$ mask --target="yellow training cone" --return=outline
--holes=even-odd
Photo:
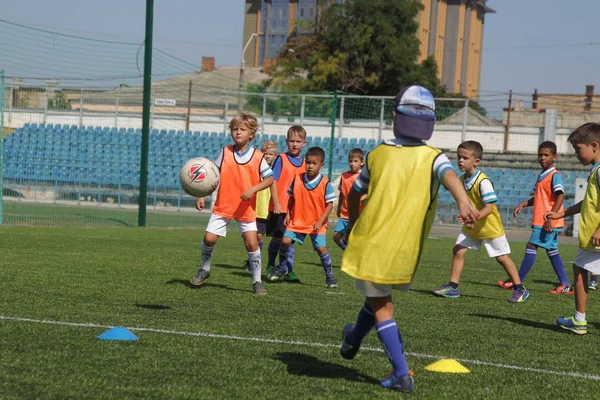
[[[465,367],[457,361],[452,359],[442,359],[425,367],[426,370],[434,372],[449,373],[470,373],[470,370]]]

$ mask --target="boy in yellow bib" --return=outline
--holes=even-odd
[[[587,183],[586,191],[583,200],[562,212],[549,212],[544,215],[545,219],[554,220],[581,213],[578,233],[579,243],[579,248],[573,265],[575,297],[575,315],[570,317],[560,317],[555,321],[559,327],[581,335],[587,333],[586,311],[588,288],[588,271],[595,275],[600,274],[600,123],[586,123],[578,128],[569,135],[568,140],[573,147],[580,162],[585,165],[593,164]]]
[[[374,328],[393,368],[393,372],[379,382],[383,388],[404,392],[414,391],[413,379],[407,366],[402,339],[393,316],[392,289],[408,290],[420,258],[424,241],[428,236],[436,209],[438,189],[441,182],[452,193],[458,205],[461,217],[466,223],[473,224],[479,213],[470,204],[463,188],[447,157],[438,149],[428,146],[423,142],[432,136],[435,119],[435,105],[433,97],[429,91],[421,86],[414,85],[405,88],[395,97],[394,130],[395,139],[389,140],[373,149],[366,157],[365,164],[348,195],[349,222],[346,231],[347,245],[342,262],[342,271],[355,278],[355,286],[366,298],[355,323],[346,325],[341,333],[343,338],[340,353],[346,359],[355,358],[364,337]],[[360,200],[363,193],[368,193],[368,200],[359,218]]]
[[[491,180],[481,171],[477,168],[483,156],[483,148],[479,142],[473,141],[467,141],[460,144],[457,149],[459,169],[465,173],[460,178],[463,183],[471,204],[480,211],[477,221],[472,229],[464,227],[458,236],[453,251],[452,269],[449,283],[442,285],[439,289],[433,290],[432,294],[440,297],[455,298],[460,297],[459,282],[464,266],[464,258],[468,249],[479,250],[483,244],[489,256],[495,258],[503,267],[513,283],[514,291],[513,295],[509,301],[513,303],[525,302],[529,296],[529,292],[525,289],[520,280],[515,264],[509,257],[510,247],[505,235],[500,214],[495,204],[497,199]]]

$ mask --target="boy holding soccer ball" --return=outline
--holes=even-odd
[[[349,224],[346,231],[347,245],[342,262],[342,271],[355,278],[355,286],[367,298],[360,310],[355,324],[349,324],[342,331],[341,356],[347,359],[355,358],[363,339],[374,327],[394,370],[390,375],[379,382],[383,388],[404,392],[414,391],[413,380],[406,362],[402,338],[393,316],[392,289],[408,290],[410,286],[435,214],[440,182],[450,191],[457,203],[461,220],[472,227],[479,213],[470,203],[463,187],[446,156],[438,149],[428,146],[423,142],[432,136],[435,120],[435,106],[432,94],[424,87],[413,85],[405,88],[396,95],[394,115],[394,134],[396,138],[379,145],[367,155],[364,167],[348,195]],[[360,198],[363,193],[368,193],[368,200],[359,218]]]
[[[254,138],[259,126],[256,117],[248,113],[241,113],[231,120],[229,126],[234,145],[230,146],[225,146],[215,163],[220,170],[221,181],[211,216],[207,226],[201,249],[201,269],[190,279],[190,283],[195,286],[201,286],[210,276],[210,269],[215,245],[219,237],[224,237],[229,223],[232,219],[236,220],[240,229],[248,255],[248,260],[253,277],[253,291],[259,295],[266,295],[266,290],[261,281],[262,262],[257,237],[256,210],[256,193],[271,186],[273,182],[272,171],[264,158],[264,153],[248,145]],[[198,210],[204,209],[204,198],[198,198],[196,205]]]

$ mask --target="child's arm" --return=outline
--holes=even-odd
[[[318,231],[326,221],[333,209],[333,202],[332,202],[327,203],[327,204],[323,214],[319,220],[314,224],[313,229],[316,231]]]
[[[513,210],[513,214],[514,218],[517,218],[517,214],[519,214],[522,210],[524,208],[533,206],[534,202],[534,197],[533,197],[528,200],[521,203]]]
[[[257,192],[273,185],[274,181],[274,180],[273,176],[269,176],[269,177],[263,180],[259,183],[258,184],[251,187],[245,191],[240,196],[242,200],[248,200],[252,198],[256,192]]]
[[[339,198],[338,200],[337,211],[336,213],[338,218],[340,218],[341,214],[341,207],[342,203],[344,200],[344,195],[340,192]]]
[[[284,225],[288,225],[290,221],[293,208],[294,204],[294,199],[293,195],[290,195],[288,202],[285,219],[284,220]]]
[[[196,209],[200,211],[205,208],[205,203],[204,198],[197,198],[196,203]]]
[[[273,213],[277,214],[281,214],[283,212],[281,204],[277,194],[278,184],[278,180],[274,180],[274,181],[270,188],[271,194],[271,199],[273,203]]]
[[[443,185],[449,190],[455,200],[459,210],[459,219],[464,222],[467,227],[472,227],[477,220],[479,219],[480,213],[476,208],[472,206],[468,198],[462,183],[453,170],[450,170],[444,173],[442,181]],[[358,215],[358,203],[355,210]]]
[[[561,194],[556,195],[556,201],[554,205],[551,210],[551,212],[557,213],[563,205],[565,196],[564,193],[559,193]],[[546,219],[543,226],[545,231],[548,232],[552,232],[553,230],[553,224],[551,220]]]
[[[555,211],[548,212],[544,214],[544,220],[555,220],[568,217],[577,214],[581,212],[581,209],[582,203],[580,200],[580,202],[570,207],[562,212],[553,212]]]

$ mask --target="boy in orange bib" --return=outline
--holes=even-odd
[[[557,149],[556,144],[550,141],[546,141],[540,144],[538,151],[538,161],[543,170],[538,176],[534,190],[534,197],[521,203],[514,209],[513,214],[515,218],[523,208],[533,206],[532,227],[533,231],[527,244],[525,254],[519,270],[519,276],[522,283],[535,263],[538,247],[544,248],[560,282],[554,289],[549,291],[550,294],[561,294],[572,295],[574,291],[566,274],[563,262],[558,250],[558,235],[564,226],[564,220],[550,220],[544,221],[543,214],[550,212],[562,212],[565,194],[562,178],[554,166],[557,156]],[[509,281],[498,281],[499,286],[508,289],[512,289],[513,283]]]
[[[346,244],[344,237],[349,221],[347,197],[355,181],[358,177],[364,164],[364,151],[359,148],[353,148],[348,154],[348,160],[349,170],[343,173],[340,178],[338,207],[337,211],[338,221],[335,226],[333,240],[342,250],[345,250]]]
[[[259,295],[266,295],[266,290],[261,281],[261,253],[258,245],[256,217],[256,193],[271,186],[273,182],[272,171],[264,158],[264,154],[249,145],[258,130],[258,122],[255,116],[248,113],[241,113],[232,119],[229,125],[234,145],[224,147],[215,163],[220,170],[221,177],[216,199],[210,219],[207,226],[201,249],[201,269],[190,279],[190,283],[195,286],[200,286],[210,277],[210,269],[215,245],[219,237],[225,237],[228,225],[232,218],[236,220],[240,229],[248,255],[248,260],[253,278],[253,291]],[[196,204],[197,210],[202,210],[204,206],[204,198],[198,198]]]
[[[288,189],[289,200],[286,208],[287,212],[284,222],[286,226],[280,251],[282,258],[279,267],[273,269],[267,278],[270,282],[283,280],[288,273],[287,256],[288,250],[294,241],[302,245],[306,235],[310,235],[313,247],[321,259],[321,263],[325,271],[327,288],[334,288],[338,287],[337,279],[333,276],[331,258],[326,247],[326,237],[328,217],[333,209],[333,203],[336,197],[333,186],[329,180],[320,174],[320,169],[324,166],[325,152],[320,147],[310,147],[307,152],[305,159],[306,173],[296,175]]]

